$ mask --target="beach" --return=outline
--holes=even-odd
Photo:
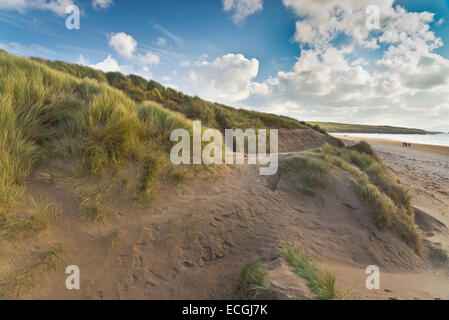
[[[386,145],[390,145],[394,146],[399,147],[403,150],[402,142],[393,140],[377,138],[356,136],[350,136],[343,134],[331,134],[331,135],[340,139],[351,141],[359,141],[363,140],[374,144],[379,143]],[[409,149],[422,151],[434,153],[446,156],[449,156],[449,147],[445,146],[434,145],[426,144],[415,143],[411,143],[411,147],[407,149]],[[408,142],[407,140],[403,142]]]
[[[418,208],[428,213],[448,226],[449,226],[449,147],[418,144],[412,144],[411,147],[404,148],[401,142],[390,140],[344,136],[335,134],[334,136],[344,140],[346,144],[362,140],[369,142],[375,151],[382,159],[385,164],[400,181],[409,188],[414,198],[414,205]]]

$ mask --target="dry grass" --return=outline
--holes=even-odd
[[[51,271],[58,271],[62,260],[63,248],[61,245],[58,245],[41,255],[39,261],[25,269],[18,271],[7,278],[0,281],[0,295],[6,298],[10,297],[12,298],[16,298],[33,290],[37,286],[42,283],[44,274]]]
[[[329,176],[330,168],[328,164],[320,159],[313,158],[310,154],[304,153],[287,157],[280,164],[279,172],[284,178],[284,176],[291,181],[297,190],[307,195],[314,196],[316,187],[325,187],[329,182]],[[300,174],[298,175],[292,175],[292,173]]]
[[[0,115],[0,124],[2,128],[0,135],[0,207],[11,206],[17,198],[23,195],[24,185],[32,169],[40,165],[44,165],[55,159],[62,158],[79,161],[82,168],[89,174],[104,175],[111,170],[116,171],[126,163],[133,161],[144,161],[155,152],[167,152],[170,148],[169,133],[176,128],[191,129],[190,122],[180,115],[167,110],[153,101],[139,105],[120,91],[93,80],[83,80],[55,70],[29,59],[16,57],[0,50],[0,104],[2,108]],[[44,174],[40,177],[50,183],[54,179],[49,175]]]
[[[327,300],[344,299],[349,297],[349,293],[343,290],[336,285],[336,277],[334,273],[328,269],[321,266],[307,253],[299,246],[290,246],[283,249],[282,254],[283,258],[288,262],[293,269],[294,273],[300,277],[308,280],[310,289],[316,295],[318,299]]]
[[[106,236],[105,237],[106,245],[112,248],[116,246],[120,243],[125,240],[127,235],[126,231],[122,230],[119,230],[112,232]]]
[[[268,270],[260,261],[254,261],[243,268],[240,273],[238,281],[238,286],[236,291],[236,295],[238,299],[250,300],[259,299],[267,299],[269,296],[269,289],[267,284],[267,280]]]
[[[343,148],[336,148],[326,144],[322,149],[321,158],[325,161],[342,169],[351,173],[355,179],[357,190],[366,201],[376,207],[376,223],[379,228],[396,230],[400,236],[404,238],[408,244],[415,248],[419,254],[423,254],[423,246],[419,230],[414,221],[414,210],[411,202],[411,198],[407,191],[402,188],[392,176],[388,174],[382,162],[369,154]],[[367,148],[362,146],[360,150],[367,150]]]
[[[143,170],[139,187],[139,191],[143,193],[147,193],[150,192],[157,178],[158,174],[160,170],[160,165],[159,161],[157,157],[153,155],[150,155],[145,159],[143,167]]]
[[[15,215],[11,214],[6,214],[4,222],[0,224],[0,237],[12,240],[18,240],[35,236],[48,229],[50,223],[58,217],[60,213],[60,209],[53,205],[44,203],[42,199],[37,202],[32,198],[32,203],[33,209],[29,217],[23,218],[19,218]]]

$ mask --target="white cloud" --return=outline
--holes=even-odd
[[[78,64],[85,65],[89,65],[89,59],[87,59],[81,54],[80,53]]]
[[[165,46],[167,45],[167,41],[166,39],[162,37],[158,37],[156,41],[156,45],[161,46]]]
[[[153,76],[149,68],[145,66],[144,65],[141,69],[133,73],[141,76],[147,79],[148,80],[153,78]]]
[[[120,72],[127,75],[132,74],[139,75],[147,79],[151,79],[153,76],[149,68],[146,66],[140,67],[142,68],[135,69],[135,67],[131,65],[120,65],[117,60],[116,60],[110,55],[108,55],[105,60],[100,62],[96,64],[91,64],[87,66],[100,70],[104,72]],[[80,55],[80,63],[85,64],[86,60],[82,61]]]
[[[63,17],[66,13],[65,11],[67,7],[74,4],[73,0],[49,0],[51,1],[43,0],[0,0],[0,9],[12,10],[16,10],[22,13],[29,9],[33,9],[48,10],[53,12]]]
[[[261,82],[254,82],[258,69],[257,59],[249,60],[242,55],[225,55],[211,62],[203,60],[194,64],[187,80],[176,81],[181,89],[214,101],[291,116],[302,119],[428,127],[449,122],[449,60],[434,52],[444,44],[431,29],[438,23],[431,12],[410,12],[399,6],[393,7],[393,0],[320,0],[283,0],[284,4],[297,14],[296,31],[294,38],[302,52],[290,71],[281,71],[275,76]],[[368,30],[365,25],[367,4],[376,3],[381,11],[380,28],[376,30]],[[226,8],[232,8],[232,2],[226,2]],[[364,55],[367,49],[377,53]],[[341,40],[340,35],[345,35],[345,46]]]
[[[250,95],[252,86],[250,82],[257,76],[259,64],[258,60],[254,58],[250,60],[245,58],[242,54],[228,54],[218,58],[211,62],[204,61],[198,62],[194,68],[189,71],[188,76],[188,91],[193,94],[198,94],[207,99],[215,101],[217,100],[231,102],[245,99]]]
[[[123,69],[115,59],[110,55],[108,55],[108,57],[103,61],[96,64],[90,65],[89,66],[93,68],[98,69],[104,72],[122,72],[122,68]]]
[[[126,34],[126,33],[121,32],[119,33],[115,33],[110,36],[109,45],[112,48],[123,57],[130,59],[134,57],[134,53],[137,48],[137,41],[131,36]]]
[[[151,52],[147,52],[147,54],[145,55],[140,55],[137,57],[138,61],[145,65],[158,65],[160,62],[160,57],[157,55]]]
[[[320,1],[310,0],[283,0],[284,5],[293,10],[301,20],[297,21],[296,26],[296,33],[294,38],[297,42],[314,46],[323,45],[334,39],[339,34],[343,33],[352,37],[354,41],[360,45],[371,48],[378,48],[376,42],[367,40],[376,30],[368,30],[365,25],[367,17],[365,10],[370,4],[375,4],[380,10],[381,23],[385,23],[394,11],[392,5],[394,0],[348,0],[344,1],[336,0],[324,0]]]
[[[112,48],[119,54],[124,57],[128,59],[133,59],[137,63],[143,65],[158,65],[160,62],[160,57],[153,52],[147,51],[146,54],[134,54],[137,50],[138,45],[136,40],[131,36],[125,33],[121,32],[119,33],[115,33],[110,36],[109,45]]]
[[[169,31],[159,24],[157,23],[153,23],[154,28],[172,40],[179,45],[182,45],[184,41],[183,40],[182,38]]]
[[[113,0],[92,0],[92,5],[94,9],[100,8],[105,9],[112,5],[113,4]]]
[[[113,4],[113,0],[92,0],[92,4],[93,8],[100,8],[105,9],[109,7],[109,6]]]
[[[235,24],[239,24],[244,21],[246,17],[259,11],[263,8],[263,0],[222,0],[223,6],[224,11],[233,11],[232,19]]]
[[[182,67],[189,67],[191,65],[191,61],[189,60],[184,60],[182,61],[178,64]]]

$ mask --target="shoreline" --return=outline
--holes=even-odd
[[[328,133],[332,136],[343,140],[358,141],[362,141],[381,143],[391,145],[398,147],[403,148],[402,144],[402,142],[393,140],[377,138],[371,138],[352,136],[346,136],[341,134],[335,133]],[[424,144],[412,143],[410,148],[404,148],[404,149],[408,150],[412,149],[421,151],[434,153],[442,155],[449,157],[449,147],[445,146],[432,145]]]

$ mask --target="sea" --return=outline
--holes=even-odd
[[[422,144],[432,145],[439,146],[449,146],[449,133],[435,134],[426,134],[422,135],[416,134],[389,134],[355,133],[335,133],[341,136],[355,137],[368,138],[383,139],[404,142]]]

